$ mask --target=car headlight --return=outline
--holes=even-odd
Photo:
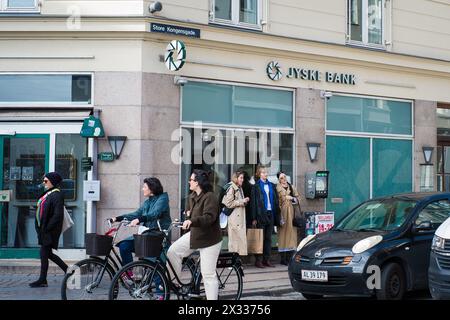
[[[302,240],[301,241],[298,246],[297,249],[297,251],[299,251],[310,241],[317,235],[315,234],[313,235],[309,235]]]
[[[432,242],[432,248],[433,250],[437,249],[440,250],[444,250],[445,243],[445,239],[440,237],[436,235],[434,235]]]
[[[377,236],[372,236],[365,239],[361,240],[354,245],[352,249],[353,254],[358,254],[364,252],[369,249],[373,247],[382,241],[383,237],[379,235],[375,235]]]

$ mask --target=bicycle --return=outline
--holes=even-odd
[[[171,292],[175,294],[178,300],[187,300],[205,297],[205,293],[200,270],[200,259],[195,252],[183,260],[183,271],[188,273],[188,282],[182,282],[182,275],[176,275],[172,264],[163,249],[169,242],[169,235],[173,227],[181,227],[182,223],[174,221],[167,230],[162,230],[158,222],[159,232],[147,235],[148,239],[142,238],[139,245],[136,240],[139,236],[135,236],[135,252],[139,259],[126,265],[117,272],[112,280],[109,293],[109,300],[130,299],[170,300]],[[217,263],[216,272],[219,283],[219,299],[226,299],[239,300],[242,294],[244,274],[241,261],[237,253],[220,253]],[[167,264],[175,276],[176,282],[172,281]],[[128,282],[121,281],[124,277],[130,277]]]
[[[112,228],[112,224],[110,219],[106,219],[110,230],[104,235],[92,233],[86,234],[86,253],[91,257],[79,261],[70,267],[63,279],[61,287],[61,296],[62,300],[97,300],[108,299],[108,295],[110,282],[116,273],[123,265],[122,261],[115,248],[115,242],[121,226],[127,226],[130,222],[126,220],[121,221],[116,228]],[[104,277],[106,272],[109,277]]]

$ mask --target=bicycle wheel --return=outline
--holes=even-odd
[[[126,265],[116,273],[112,281],[109,291],[109,300],[170,300],[170,290],[168,282],[163,269],[154,263],[146,261],[135,261]]]
[[[239,267],[233,266],[221,268],[217,268],[216,271],[219,283],[219,289],[218,300],[238,300],[241,298],[243,287],[243,283],[242,274]]]
[[[103,260],[92,258],[78,261],[72,268],[72,272],[68,273],[64,276],[61,288],[61,296],[62,300],[107,300],[109,289],[114,273],[114,271],[110,265],[105,263]]]

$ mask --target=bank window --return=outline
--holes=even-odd
[[[408,135],[412,135],[412,104],[409,102],[379,99],[333,95],[327,102],[327,130],[368,133]]]
[[[1,7],[0,8],[0,12],[39,12],[39,9],[38,0],[0,0],[1,2],[0,3]]]
[[[385,0],[348,0],[348,25],[347,38],[349,43],[360,44],[369,46],[382,47],[384,46],[384,39],[383,35],[384,31],[385,7]]]
[[[0,74],[0,104],[55,104],[88,105],[92,103],[91,98],[92,87],[91,75],[41,74]]]
[[[260,28],[262,0],[211,0],[210,21],[215,23],[224,24],[228,24],[252,28]]]
[[[238,125],[262,127],[287,128],[293,129],[293,92],[288,90],[276,90],[256,87],[238,86],[223,84],[206,83],[190,81],[183,86],[182,99],[182,122],[191,122],[200,121],[204,123],[232,125]]]

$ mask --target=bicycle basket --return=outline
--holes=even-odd
[[[157,257],[161,255],[162,249],[162,244],[165,236],[163,232],[157,231],[149,231],[140,235],[134,234],[135,255],[140,258],[151,257]]]
[[[108,255],[112,247],[112,244],[113,238],[109,236],[105,235],[99,235],[95,233],[87,233],[85,236],[86,249],[86,253],[87,255],[96,256],[104,256]]]

